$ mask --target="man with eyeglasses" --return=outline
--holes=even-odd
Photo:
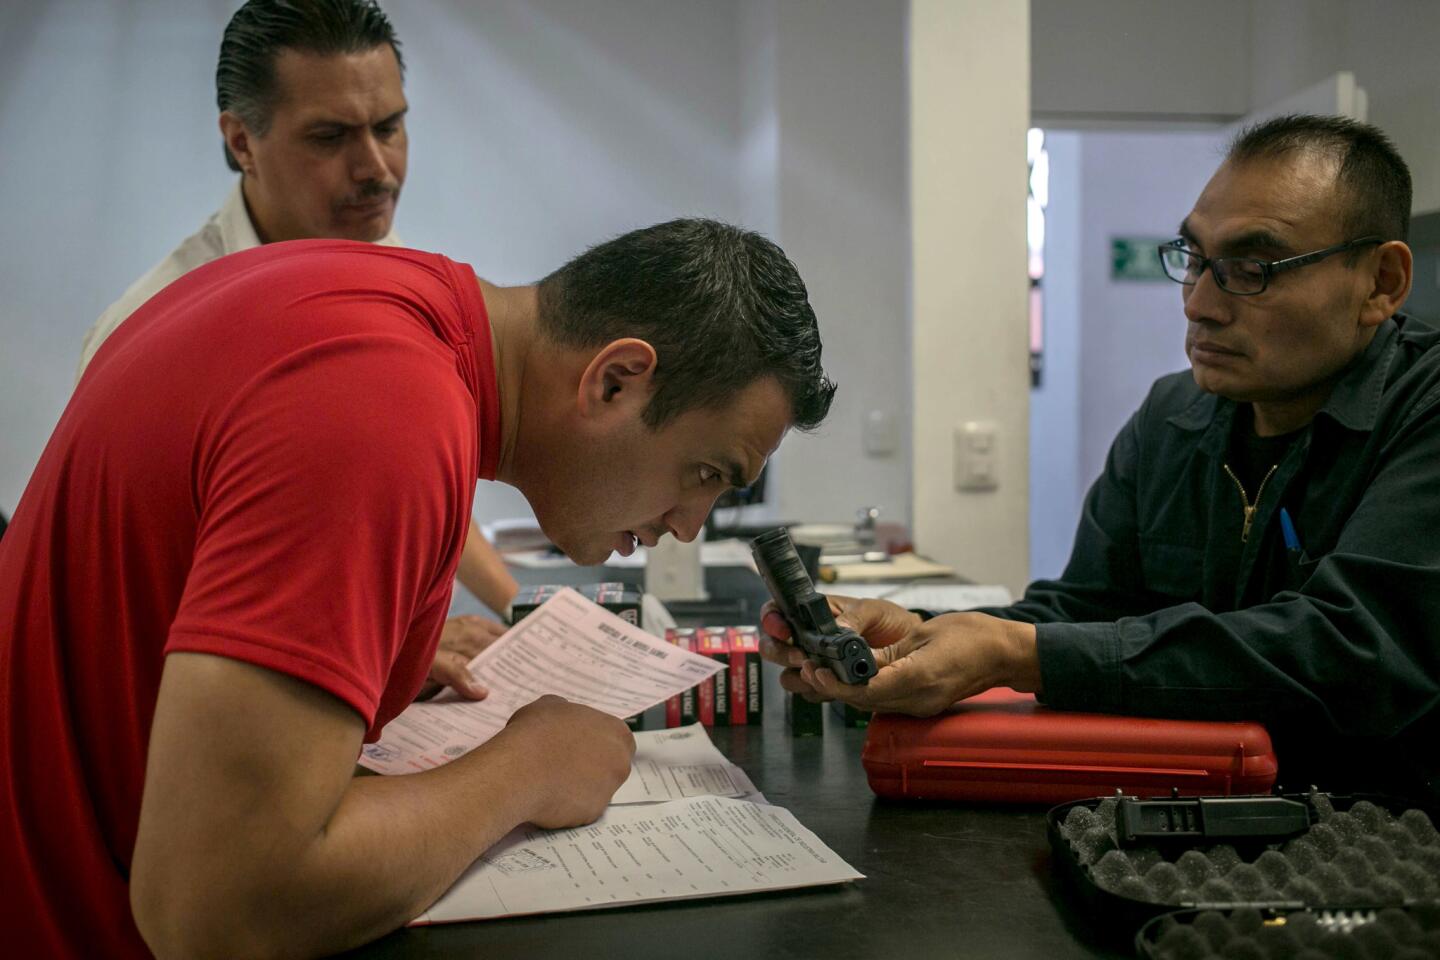
[[[1411,197],[1409,170],[1384,135],[1370,126],[1334,117],[1288,116],[1243,131],[1161,256],[1168,275],[1182,285],[1189,371],[1161,378],[1113,444],[1104,470],[1086,499],[1070,562],[1059,580],[1035,582],[1011,608],[931,616],[879,601],[836,599],[837,613],[876,644],[882,668],[866,687],[845,687],[783,643],[769,644],[769,657],[787,667],[785,688],[870,709],[929,715],[995,685],[1033,692],[1053,707],[1141,716],[1265,722],[1276,743],[1283,783],[1370,787],[1440,798],[1440,512],[1440,332],[1398,312],[1411,288],[1412,256],[1406,243]],[[767,612],[767,631],[780,639],[789,633],[776,615]]]

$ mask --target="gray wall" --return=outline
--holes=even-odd
[[[825,334],[827,360],[844,386],[834,420],[818,437],[787,441],[806,449],[783,464],[780,511],[805,520],[848,516],[862,500],[879,499],[892,516],[906,517],[908,470],[903,454],[857,467],[859,410],[885,403],[898,412],[900,437],[909,436],[903,389],[906,270],[904,167],[904,2],[833,4],[739,0],[516,0],[388,2],[406,50],[411,166],[396,228],[407,243],[462,259],[496,283],[532,281],[589,243],[662,218],[695,214],[748,223],[778,236],[805,273]],[[221,160],[213,97],[214,55],[233,2],[49,0],[0,5],[0,210],[0,291],[0,510],[12,510],[70,392],[81,337],[100,310],[216,209],[233,179]],[[481,484],[475,512],[491,517],[525,513],[523,497],[501,485]],[[768,81],[752,67],[766,42],[778,53]]]
[[[1037,126],[1102,128],[1160,123],[1195,126],[1239,118],[1342,71],[1351,71],[1369,96],[1369,120],[1387,131],[1413,170],[1416,212],[1440,210],[1440,124],[1435,121],[1440,112],[1440,4],[1432,0],[1211,0],[1202,4],[1166,4],[1143,0],[1032,0],[1032,110]]]
[[[1251,3],[1265,0],[1212,0],[1191,4],[1157,3],[1152,0],[1031,0],[1032,113],[1037,125],[1057,127],[1160,122],[1215,123],[1244,113],[1248,110]]]
[[[1252,30],[1251,104],[1255,109],[1340,71],[1351,71],[1369,96],[1368,120],[1386,131],[1412,169],[1415,212],[1440,211],[1440,47],[1440,4],[1432,0],[1268,0],[1254,3]]]

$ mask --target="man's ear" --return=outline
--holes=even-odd
[[[250,133],[239,116],[231,111],[222,111],[219,116],[219,127],[226,146],[241,168],[246,174],[253,175],[255,170],[255,162]]]
[[[1377,326],[1396,312],[1401,309],[1410,292],[1413,280],[1413,255],[1408,245],[1400,241],[1390,241],[1379,246],[1373,270],[1370,276],[1372,287],[1361,308],[1359,320],[1362,326]]]
[[[658,361],[655,349],[646,341],[634,338],[625,338],[608,343],[598,350],[581,375],[578,398],[580,412],[587,417],[638,417],[649,402],[653,387],[653,379]]]

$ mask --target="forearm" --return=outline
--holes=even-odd
[[[994,685],[1007,686],[1015,690],[1043,695],[1043,679],[1038,658],[1037,641],[1037,630],[1034,624],[1024,622],[1006,622],[1003,627],[1004,645],[1006,653],[1004,674]]]
[[[472,518],[457,572],[457,578],[463,586],[497,614],[503,614],[518,591],[518,585],[498,552],[485,538]]]
[[[207,889],[203,902],[190,904],[186,937],[172,941],[177,955],[204,955],[206,943],[227,955],[316,957],[355,947],[403,926],[430,906],[481,853],[529,818],[534,778],[504,733],[460,760],[434,770],[406,776],[356,778],[349,784],[331,817],[317,833],[309,830],[250,832],[237,823],[228,840],[232,848],[210,876],[196,879]],[[163,957],[163,942],[150,944]]]
[[[331,821],[298,862],[293,895],[286,900],[293,919],[280,928],[305,929],[319,952],[327,953],[365,942],[408,923],[438,899],[481,854],[529,818],[534,779],[503,734],[462,759],[435,770],[407,776],[362,778],[352,783]]]
[[[1062,579],[1036,581],[1028,586],[1023,597],[1009,607],[982,609],[978,611],[1003,619],[1033,624],[1058,623],[1081,623],[1118,620],[1123,617],[1140,615],[1156,609],[1156,601],[1142,589],[1131,585],[1103,583],[1086,583]]]
[[[1440,693],[1440,681],[1425,672],[1422,659],[1405,646],[1407,636],[1422,637],[1423,629],[1395,632],[1369,616],[1363,606],[1342,611],[1303,597],[1218,615],[1192,603],[1113,623],[1040,625],[1037,646],[1045,701],[1060,708],[1191,719],[1311,723],[1334,732],[1361,737],[1389,736],[1421,716]]]

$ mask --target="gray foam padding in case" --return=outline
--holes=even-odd
[[[1426,812],[1412,808],[1398,815],[1363,799],[1343,811],[1335,810],[1327,794],[1315,793],[1309,799],[1319,818],[1307,832],[1280,845],[1272,845],[1248,863],[1232,845],[1217,845],[1186,850],[1171,862],[1160,849],[1149,847],[1120,848],[1115,837],[1116,800],[1107,798],[1094,807],[1079,804],[1068,811],[1059,831],[1099,888],[1137,900],[1171,906],[1198,904],[1209,906],[1299,902],[1312,907],[1372,905],[1377,907],[1440,899],[1440,834]]]

